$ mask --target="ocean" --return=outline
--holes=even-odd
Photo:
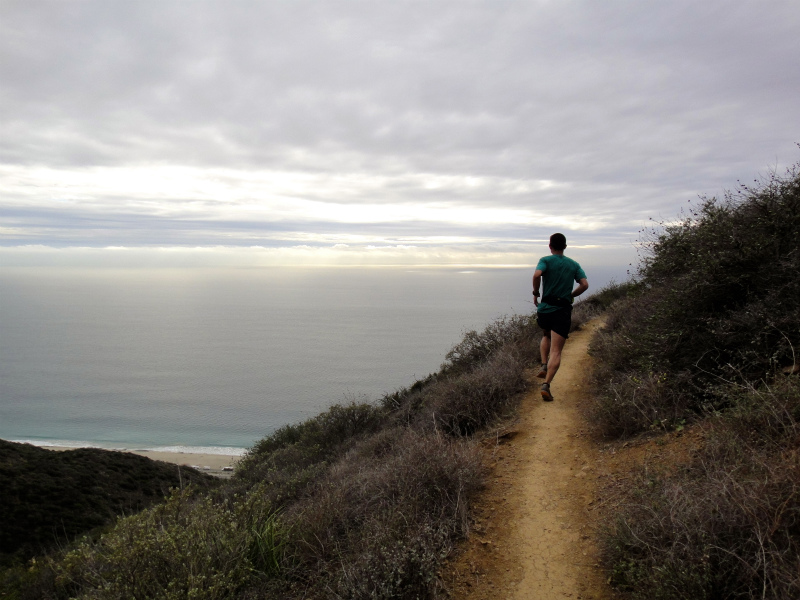
[[[97,270],[11,269],[0,271],[0,438],[37,444],[237,454],[283,425],[302,421],[337,403],[378,399],[438,370],[448,352],[470,328],[480,330],[501,315],[532,312],[530,269],[482,269],[320,268]]]

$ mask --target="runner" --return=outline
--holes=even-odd
[[[540,346],[542,365],[537,377],[546,379],[541,388],[541,395],[546,402],[554,399],[549,387],[560,366],[562,349],[570,331],[572,306],[575,297],[579,296],[588,289],[589,285],[585,273],[578,263],[572,259],[564,256],[564,251],[567,246],[565,235],[556,232],[550,238],[549,247],[552,255],[542,257],[538,262],[533,278],[533,289],[534,303],[537,308],[537,322],[544,331]],[[543,282],[541,301],[540,300],[540,286]],[[578,286],[573,290],[573,282],[577,282]]]

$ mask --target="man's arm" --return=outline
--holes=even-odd
[[[536,270],[534,273],[532,282],[533,288],[534,305],[538,307],[539,303],[541,278],[543,273],[542,270]]]
[[[578,281],[578,286],[572,293],[572,298],[577,297],[584,293],[589,287],[588,280],[585,278],[583,278]],[[534,288],[535,290],[535,285]]]

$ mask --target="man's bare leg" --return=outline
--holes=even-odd
[[[544,330],[540,345],[541,367],[536,376],[543,379],[546,378],[548,358],[550,350],[550,330]]]
[[[547,364],[550,351],[551,339],[551,332],[548,330],[544,330],[542,338],[540,344],[540,348],[541,360],[542,364]]]
[[[562,350],[564,346],[566,339],[555,332],[550,332],[550,337],[548,340],[548,345],[549,347],[547,365],[548,365],[547,374],[544,383],[549,385],[555,376],[560,366]]]

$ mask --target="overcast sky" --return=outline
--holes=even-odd
[[[701,195],[713,196],[774,169],[782,171],[800,158],[800,2],[790,1],[416,1],[79,1],[0,0],[0,259],[6,264],[535,264],[553,231],[566,233],[571,253],[587,263],[632,261],[638,230],[652,217],[669,219]]]

